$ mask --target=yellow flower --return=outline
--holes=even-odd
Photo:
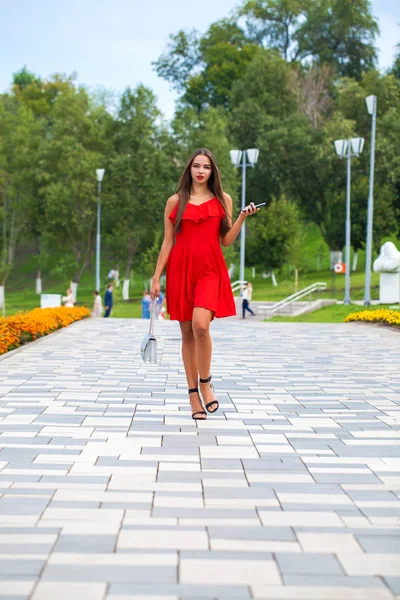
[[[377,322],[390,325],[391,326],[400,327],[400,312],[394,310],[384,309],[377,309],[375,310],[368,310],[356,312],[351,314],[346,317],[345,322],[359,321],[370,322]]]

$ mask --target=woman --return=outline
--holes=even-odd
[[[153,300],[160,294],[160,278],[167,264],[167,286],[166,290],[167,304],[171,319],[179,321],[182,335],[182,354],[187,381],[193,420],[205,419],[207,415],[199,395],[198,382],[206,410],[211,414],[217,411],[219,404],[214,394],[210,372],[212,343],[209,332],[210,323],[213,319],[235,315],[236,309],[226,266],[220,245],[229,246],[234,242],[246,217],[258,211],[253,203],[246,207],[232,226],[232,198],[222,190],[219,171],[212,153],[206,149],[198,149],[190,157],[180,181],[177,192],[167,200],[164,217],[164,238],[152,281],[151,296]]]

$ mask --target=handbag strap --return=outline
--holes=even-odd
[[[154,335],[154,325],[156,309],[156,300],[157,302],[156,298],[151,304],[150,315],[149,334]]]

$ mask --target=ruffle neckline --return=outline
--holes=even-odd
[[[190,203],[187,203],[185,210],[182,216],[182,219],[194,221],[196,223],[203,221],[210,217],[224,217],[225,213],[223,208],[217,198],[213,198],[199,205],[195,205]],[[172,222],[175,222],[179,203],[178,201],[169,217]]]

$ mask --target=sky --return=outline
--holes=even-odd
[[[203,33],[215,21],[227,16],[239,4],[238,0],[201,0],[196,2],[184,0],[0,0],[0,93],[10,88],[13,74],[24,66],[44,79],[57,72],[67,74],[76,73],[78,83],[87,85],[92,91],[102,88],[109,89],[118,94],[129,86],[133,88],[140,83],[150,87],[157,96],[159,107],[168,119],[173,115],[176,95],[165,81],[158,77],[151,65],[166,48],[169,35],[181,29],[197,29]],[[396,45],[400,40],[400,0],[371,0],[372,14],[378,18],[381,33],[377,42],[380,69],[385,69],[392,64]]]

